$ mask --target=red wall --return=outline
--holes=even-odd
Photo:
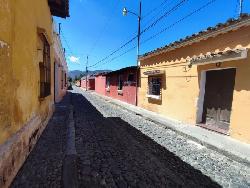
[[[115,72],[108,75],[107,77],[110,77],[110,89],[109,93],[106,89],[106,96],[120,100],[126,102],[130,104],[136,105],[136,82],[137,78],[136,73],[137,72],[136,69],[131,69],[133,70],[128,69],[130,70],[125,70],[121,72]],[[118,91],[118,76],[121,75],[123,76],[123,85],[122,94],[119,94]],[[133,73],[134,75],[134,82],[129,83],[127,82],[129,73]]]
[[[96,76],[95,79],[95,91],[100,94],[103,95],[105,95],[106,88],[105,90],[106,84],[106,76],[100,75],[98,76]]]

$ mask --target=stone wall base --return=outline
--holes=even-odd
[[[34,117],[21,128],[18,132],[13,135],[10,139],[0,146],[0,187],[5,188],[5,187],[9,187],[11,183],[15,177],[17,173],[22,166],[29,154],[31,152],[42,133],[46,126],[54,111],[54,105],[51,106],[53,106],[48,113],[47,117],[43,122],[41,117],[40,116],[36,116]]]

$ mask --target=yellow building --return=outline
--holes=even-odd
[[[138,106],[161,114],[170,119],[178,121],[183,123],[196,125],[221,133],[228,135],[243,142],[250,143],[250,118],[249,114],[250,110],[250,55],[247,53],[250,46],[250,16],[244,15],[236,20],[231,19],[224,24],[219,24],[215,27],[211,27],[206,30],[166,46],[145,54],[140,57],[140,81],[138,99]]]
[[[64,18],[68,17],[68,0],[45,0],[41,1],[27,0],[0,0],[0,89],[1,87],[0,97],[0,187],[7,187],[10,183],[27,156],[33,147],[47,123],[52,114],[54,106],[54,82],[53,78],[54,56],[53,48],[51,48],[53,40],[53,36],[52,15],[59,16]]]

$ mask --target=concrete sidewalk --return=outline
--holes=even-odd
[[[91,92],[92,94],[102,98],[107,101],[143,117],[153,122],[161,125],[167,128],[175,131],[182,135],[191,139],[207,147],[225,155],[238,162],[243,163],[248,166],[250,166],[250,144],[243,143],[237,140],[231,138],[225,135],[220,134],[212,131],[209,131],[203,128],[196,126],[187,124],[171,119],[166,118],[166,117],[150,111],[141,108],[109,97],[98,94],[95,92]]]

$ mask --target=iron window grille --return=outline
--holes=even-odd
[[[67,74],[65,72],[64,77],[64,81],[65,85],[63,86],[67,87]],[[80,79],[80,81],[81,81],[81,80]]]
[[[65,88],[64,87],[64,72],[62,70],[61,74],[62,72],[61,77],[61,89]]]
[[[51,70],[50,53],[50,46],[46,38],[42,33],[40,36],[43,43],[43,62],[41,62],[39,63],[40,75],[40,98],[44,98],[50,95],[51,93]]]
[[[128,76],[128,82],[134,82],[135,78],[134,80],[134,74],[130,73]]]
[[[148,95],[152,95],[159,96],[161,95],[161,78],[159,77],[149,77],[148,80]]]
[[[109,89],[110,87],[110,77],[107,77],[106,82],[106,88]]]
[[[118,78],[118,90],[122,90],[123,88],[123,80],[122,75],[119,75]]]

